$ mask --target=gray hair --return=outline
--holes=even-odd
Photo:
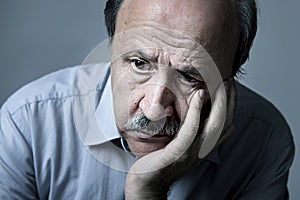
[[[236,0],[236,11],[238,19],[240,32],[240,38],[235,57],[233,67],[232,75],[236,75],[240,71],[240,67],[246,62],[249,57],[249,53],[253,43],[257,30],[257,8],[255,0]],[[105,22],[108,34],[111,39],[113,38],[115,31],[115,26],[118,12],[124,0],[107,0],[106,5],[104,12],[105,16]]]

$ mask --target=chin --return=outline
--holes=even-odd
[[[149,140],[145,139],[135,138],[127,137],[129,138],[126,138],[130,149],[133,154],[139,157],[145,156],[146,155],[158,150],[162,149],[174,138],[170,138],[159,141],[155,140]]]
[[[158,150],[163,149],[166,145],[159,148],[147,149],[137,149],[130,147],[131,149],[132,154],[133,154],[138,157],[142,157]]]

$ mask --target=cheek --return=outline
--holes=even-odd
[[[191,101],[193,94],[191,94],[186,96],[182,96],[178,98],[175,104],[175,108],[179,118],[181,122],[181,124],[183,123],[187,114],[189,107],[189,102]],[[203,104],[202,110],[209,113],[210,107],[210,96],[208,92],[205,93],[205,98]],[[205,114],[204,117],[207,117]]]
[[[122,124],[127,120],[129,115],[128,106],[129,99],[131,92],[131,86],[129,82],[127,81],[129,80],[126,76],[124,72],[125,70],[121,67],[117,67],[113,66],[111,70],[112,91],[113,95],[113,102],[114,112],[117,123],[119,127],[122,127]]]
[[[114,88],[113,91],[113,104],[115,116],[117,123],[119,126],[120,128],[125,121],[126,123],[126,118],[128,118],[128,104],[126,99],[128,99],[128,94],[125,93],[129,90],[125,90],[125,88],[122,89],[118,88]]]
[[[143,98],[143,92],[139,89],[138,88],[138,84],[132,82],[132,77],[129,77],[127,73],[127,76],[123,76],[123,78],[122,79],[118,78],[112,79],[113,84],[112,89],[113,93],[114,111],[116,120],[119,127],[123,127],[123,126],[127,121],[130,117],[131,117],[137,112],[139,105],[140,100]]]
[[[130,116],[131,114],[131,116],[135,114],[139,111],[139,105],[141,101],[145,96],[145,91],[143,89],[137,88],[136,86],[132,88],[130,95],[128,99],[128,111]]]
[[[181,96],[176,99],[175,105],[175,109],[177,114],[179,118],[181,123],[184,121],[188,108],[188,98]]]

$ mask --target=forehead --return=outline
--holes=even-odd
[[[151,58],[151,60],[155,60],[159,57],[162,57],[169,60],[171,55],[173,61],[175,57],[177,61],[183,60],[187,61],[188,60],[203,56],[206,52],[202,46],[198,42],[187,36],[179,32],[169,29],[149,27],[144,27],[140,28],[130,29],[114,36],[113,49],[114,55],[118,57],[123,55],[130,54],[137,52],[144,52],[141,54],[145,57]]]
[[[169,50],[173,48],[176,52],[184,50],[183,54],[187,53],[191,58],[191,49],[193,53],[198,44],[207,51],[220,69],[221,73],[225,76],[231,72],[231,60],[233,60],[235,49],[235,44],[238,40],[234,31],[236,27],[235,14],[233,0],[124,0],[117,17],[115,35],[121,35],[119,42],[116,36],[113,41],[113,59],[117,56],[122,55],[122,52],[127,52],[133,49],[138,49],[152,47]],[[150,31],[139,31],[146,28],[151,28]],[[129,30],[130,34],[126,34]]]
[[[147,26],[167,28],[185,33],[192,37],[199,37],[204,30],[209,30],[212,32],[216,32],[223,27],[230,9],[229,1],[225,0],[154,0],[124,0],[118,15],[117,22],[116,32],[132,28]]]

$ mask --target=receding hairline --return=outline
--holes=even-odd
[[[255,37],[257,32],[257,9],[256,0],[231,0],[232,4],[236,11],[235,15],[238,22],[239,36],[239,40],[238,47],[236,51],[235,59],[233,65],[234,68],[232,74],[236,75],[237,72],[242,73],[241,67],[249,58],[249,54]],[[107,0],[106,6],[104,11],[105,17],[105,22],[109,37],[111,42],[115,32],[115,25],[118,12],[124,0]]]

